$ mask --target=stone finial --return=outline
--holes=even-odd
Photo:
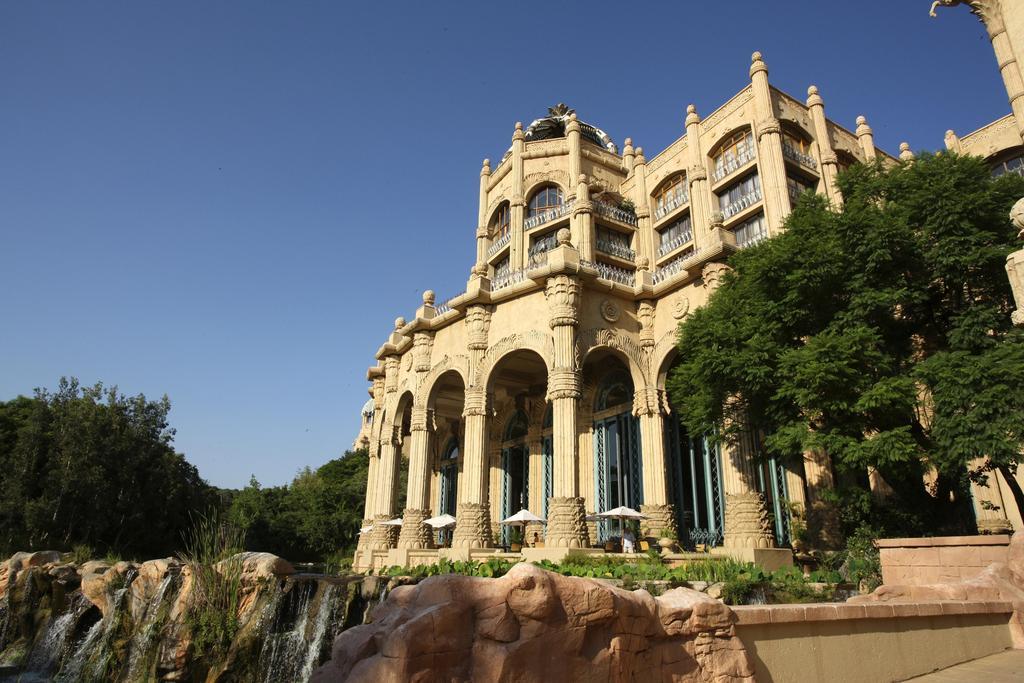
[[[650,266],[650,260],[645,256],[641,256],[636,260],[637,269],[643,271],[649,270]]]
[[[722,227],[724,223],[724,214],[720,211],[713,211],[710,219],[712,228]]]
[[[1024,198],[1021,198],[1014,204],[1009,213],[1009,217],[1014,227],[1018,229],[1018,238],[1024,240]]]
[[[818,89],[815,85],[810,85],[807,91],[808,97],[806,101],[806,106],[810,107],[815,106],[823,106],[823,100],[820,95]]]
[[[569,120],[565,127],[566,133],[573,132],[578,132],[580,129],[580,125],[578,122],[575,112],[574,112],[569,115]]]
[[[946,130],[944,138],[944,143],[947,150],[959,152],[960,150],[960,142],[958,137],[953,130]]]
[[[491,174],[490,161],[487,157],[483,161],[481,171],[481,175],[487,175]]]
[[[472,267],[471,271],[471,275],[479,277],[485,277],[488,272],[488,268],[487,264],[482,262],[478,262]]]
[[[571,233],[569,229],[564,227],[557,230],[556,237],[557,241],[560,246],[566,246],[570,244],[571,237]]]
[[[623,152],[623,156],[632,155],[635,151],[633,147],[632,139],[627,137],[624,142]]]
[[[431,306],[435,303],[435,294],[433,290],[429,290],[424,291],[422,296],[423,304]]]
[[[857,136],[871,135],[873,131],[869,125],[865,116],[861,115],[856,118],[857,126],[855,132]]]
[[[901,142],[899,148],[899,158],[903,161],[912,161],[915,157],[914,153],[911,150],[909,143],[905,142]]]
[[[512,138],[515,142],[515,140],[520,140],[524,139],[523,124],[517,121],[515,124],[515,128],[514,133]]]
[[[636,158],[635,163],[639,165],[640,164],[645,164],[646,162],[643,152],[643,147],[636,147]]]
[[[762,57],[762,52],[756,51],[752,54],[751,59],[750,76],[752,77],[757,73],[762,71],[767,72],[767,67]]]
[[[407,324],[405,318],[401,316],[395,319],[395,331],[399,330]]]
[[[694,104],[689,104],[687,107],[687,115],[685,119],[685,125],[688,127],[692,125],[700,123],[700,117],[697,113],[696,108]]]

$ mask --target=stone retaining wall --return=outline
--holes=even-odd
[[[883,583],[887,585],[921,585],[975,578],[987,566],[996,562],[1006,563],[1010,535],[980,535],[947,537],[879,539],[874,542],[879,549]]]
[[[1011,648],[1014,644],[1011,629],[1013,606],[1010,602],[949,601],[945,602],[898,602],[863,604],[817,604],[732,607],[737,616],[736,632],[754,663],[756,680],[760,682],[811,681],[843,681],[847,683],[872,683],[903,680]]]

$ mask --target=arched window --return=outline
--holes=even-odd
[[[625,370],[618,370],[605,377],[601,384],[596,396],[594,411],[598,412],[628,403],[633,403],[633,384],[629,375]]]
[[[676,208],[688,202],[688,194],[685,173],[680,173],[671,177],[654,195],[655,207],[655,220],[659,219],[672,211]]]
[[[811,147],[811,143],[803,137],[787,130],[783,130],[782,135],[782,149],[784,156],[802,165],[812,169],[816,169],[816,163],[812,154]]]
[[[755,150],[752,132],[748,129],[739,131],[731,135],[721,144],[713,157],[715,169],[712,178],[716,181],[730,174],[755,158]]]
[[[453,436],[448,443],[443,458],[445,460],[457,460],[459,457],[459,451],[458,440]]]
[[[564,200],[562,190],[556,186],[545,186],[533,194],[529,202],[528,209],[528,217],[533,217],[545,211],[562,205]]]
[[[497,209],[492,218],[490,225],[490,231],[492,238],[500,238],[508,234],[510,227],[510,207],[509,203],[505,202]]]
[[[1024,177],[1024,151],[1018,148],[991,164],[993,178],[1009,173],[1015,173]]]
[[[523,438],[527,435],[529,421],[527,415],[520,409],[510,418],[506,426],[504,438],[505,441],[512,441]]]

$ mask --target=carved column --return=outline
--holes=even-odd
[[[668,410],[667,400],[663,392],[653,387],[646,387],[636,390],[634,397],[634,414],[639,417],[641,443],[643,493],[644,501],[639,510],[648,518],[642,523],[642,535],[659,537],[665,535],[672,537],[677,536],[677,526],[674,506],[669,503],[664,446],[664,415]]]
[[[842,206],[842,196],[837,185],[838,167],[838,158],[832,147],[824,111],[824,104],[816,86],[812,85],[808,89],[808,96],[806,103],[810,111],[815,134],[815,140],[818,148],[821,167],[822,180],[827,198],[837,208]]]
[[[1013,532],[1013,526],[1006,516],[1006,508],[999,481],[999,474],[995,471],[990,471],[988,475],[988,480],[985,486],[972,481],[970,486],[978,530],[979,534],[1007,534]],[[986,464],[984,459],[978,459],[971,464],[971,469],[979,469]]]
[[[526,201],[523,194],[524,168],[523,152],[525,147],[525,140],[522,123],[517,121],[512,141],[512,167],[510,171],[512,182],[512,197],[510,203],[510,268],[514,271],[524,268],[526,260],[526,245],[524,227]]]
[[[873,140],[873,132],[865,117],[862,115],[856,118],[856,134],[866,161],[869,163],[875,160],[877,155]]]
[[[1011,253],[1007,258],[1005,266],[1010,283],[1016,308],[1011,315],[1011,320],[1015,326],[1024,326],[1024,249]],[[1024,240],[1024,197],[1015,203],[1010,212],[1010,220],[1018,230],[1018,237]]]
[[[687,115],[685,120],[688,160],[687,180],[689,184],[689,193],[691,224],[696,245],[700,248],[706,248],[711,216],[712,212],[717,210],[707,179],[706,159],[700,143],[700,118],[696,111],[695,105],[691,104],[687,106]]]
[[[986,26],[1006,89],[1008,98],[1017,126],[1018,133],[1024,140],[1024,80],[1021,75],[1021,69],[1017,59],[1019,55],[1015,55],[1002,13],[1006,11],[1005,7],[1009,7],[1009,0],[1002,0],[1001,6],[980,11],[980,15]],[[1018,49],[1024,48],[1024,38],[1018,34],[1016,40]],[[1021,11],[1016,6],[1014,11]],[[1019,1],[1012,5],[1019,5]]]
[[[723,487],[725,495],[724,546],[740,548],[775,548],[772,519],[768,511],[765,495],[757,491],[753,458],[755,454],[752,447],[754,435],[745,435],[736,442],[728,444],[723,448]]]
[[[492,544],[490,513],[488,503],[488,467],[486,446],[487,434],[488,398],[483,387],[473,387],[466,390],[464,412],[465,426],[463,471],[458,491],[457,521],[453,538],[453,547],[479,548],[488,547]]]
[[[550,324],[554,337],[554,363],[548,378],[548,400],[552,402],[553,424],[553,497],[549,500],[546,544],[551,547],[587,547],[589,542],[585,519],[585,500],[580,496],[577,468],[577,404],[580,397],[580,377],[576,362],[576,329],[579,323],[579,304],[581,289],[580,281],[566,275],[558,275],[547,279],[545,293],[550,312]]]
[[[566,200],[570,200],[575,194],[576,188],[571,185],[572,181],[581,175],[581,156],[580,133],[580,125],[577,120],[577,114],[574,112],[569,115],[569,121],[566,125],[565,134],[568,150],[568,175],[570,182],[570,186],[566,188],[567,195]]]
[[[478,224],[476,234],[477,242],[475,270],[479,270],[486,265],[487,253],[491,243],[488,227],[487,205],[488,185],[491,173],[489,159],[484,159],[480,174],[479,205]]]
[[[833,503],[828,500],[825,493],[835,489],[835,484],[830,457],[823,450],[806,451],[803,456],[804,475],[807,485],[807,501],[806,518],[812,545],[819,548],[832,549],[841,547],[843,539],[839,523],[839,517]]]
[[[380,442],[380,455],[377,475],[377,496],[373,518],[373,528],[371,532],[371,548],[376,549],[387,549],[395,546],[398,528],[381,524],[393,518],[397,480],[399,454],[393,432],[385,435]]]
[[[411,422],[411,440],[406,508],[403,512],[403,523],[398,541],[398,548],[426,548],[431,546],[431,529],[422,522],[431,516],[428,498],[430,440],[433,427],[432,411],[423,406],[413,406]]]
[[[783,221],[790,211],[790,203],[787,186],[784,160],[782,152],[780,124],[774,112],[768,81],[768,70],[759,52],[753,52],[750,75],[754,97],[754,105],[757,118],[755,133],[757,139],[758,169],[765,207],[765,217],[769,227],[769,235],[777,234],[782,228]]]
[[[654,263],[657,249],[655,236],[651,221],[650,202],[646,181],[646,161],[641,148],[639,148],[632,163],[634,182],[634,189],[633,198],[638,227],[635,247],[637,255],[637,261],[646,258],[649,263]]]
[[[592,204],[589,198],[589,189],[586,175],[580,174],[577,179],[575,202],[572,209],[570,224],[573,241],[579,253],[580,258],[592,261],[594,257],[593,234]]]

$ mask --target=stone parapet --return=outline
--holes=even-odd
[[[585,548],[589,546],[589,536],[586,522],[585,501],[583,497],[554,497],[549,500],[548,529],[545,541],[545,547]]]
[[[941,582],[975,578],[991,563],[1007,561],[1010,537],[1006,535],[968,536],[921,538],[879,539],[874,542],[879,549],[883,583],[889,585],[925,585]]]
[[[476,503],[459,503],[457,510],[457,520],[452,541],[453,548],[485,548],[491,546],[492,540],[491,523],[488,505]]]
[[[403,513],[403,523],[396,547],[406,549],[416,549],[431,548],[432,544],[431,528],[422,522],[431,517],[431,510],[406,508]]]

